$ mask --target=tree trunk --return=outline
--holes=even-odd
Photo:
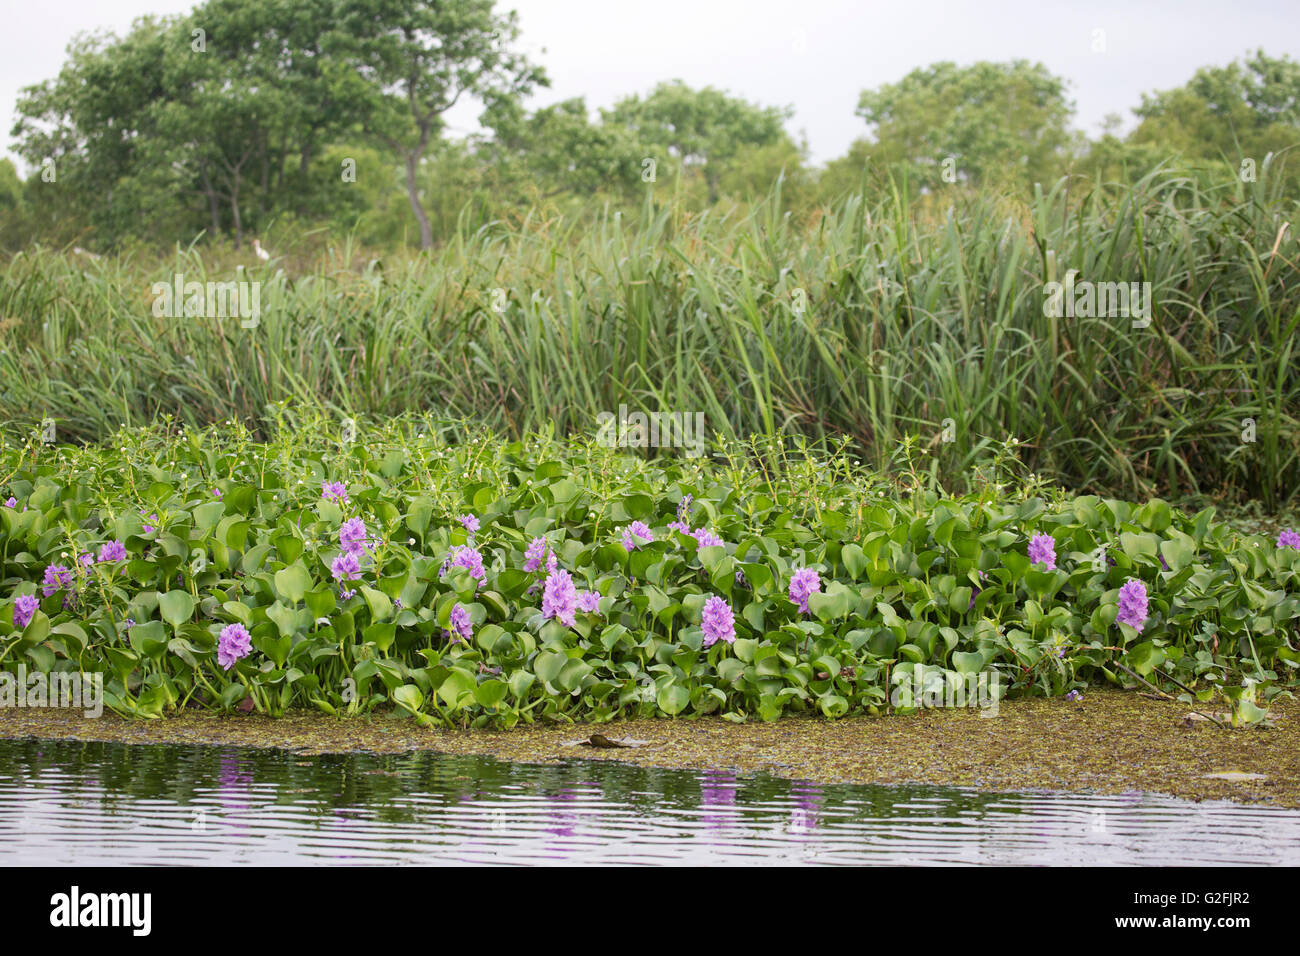
[[[200,170],[204,191],[208,199],[212,223],[212,238],[214,242],[220,236],[219,208],[217,195],[211,184],[205,165]]]
[[[236,173],[231,189],[231,203],[233,222],[235,233],[235,250],[240,250],[242,246],[242,221],[239,206],[239,193],[240,177]]]
[[[417,185],[417,177],[419,157],[419,152],[407,150],[405,154],[406,179],[409,201],[420,228],[422,250],[432,249],[433,244],[433,235],[430,221],[419,200]]]

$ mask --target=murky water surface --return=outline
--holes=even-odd
[[[415,754],[399,756],[313,756],[207,747],[137,746],[0,740],[0,864],[122,864],[627,863],[1250,864],[1300,864],[1300,811],[1211,803],[1200,804],[1140,793],[1106,796],[1035,793],[987,794],[952,788],[828,786],[728,773],[658,770],[582,759],[551,766],[502,763],[488,758]]]

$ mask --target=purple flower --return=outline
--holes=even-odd
[[[525,554],[525,562],[523,570],[529,573],[536,571],[541,565],[547,553],[547,543],[545,537],[539,537],[531,540]]]
[[[350,502],[345,486],[342,482],[330,482],[322,481],[322,497],[341,505]]]
[[[212,493],[215,498],[220,499],[223,497],[223,491],[219,488],[213,488]]]
[[[101,546],[98,557],[98,561],[102,563],[111,561],[124,560],[127,558],[127,553],[123,543],[116,540],[112,540]]]
[[[598,613],[599,609],[599,601],[601,596],[598,592],[587,590],[577,591],[576,602],[577,609],[587,613]]]
[[[32,595],[19,595],[15,600],[13,612],[13,624],[16,629],[24,629],[32,618],[39,605],[37,599]]]
[[[639,546],[640,540],[649,542],[654,540],[653,534],[650,528],[643,521],[634,521],[622,531],[622,543],[624,548],[629,551],[634,550]]]
[[[1170,569],[1162,555],[1159,558],[1163,571],[1169,571]]]
[[[332,563],[331,570],[334,579],[339,581],[355,579],[361,577],[361,571],[357,555],[350,552],[343,552],[336,557]]]
[[[78,563],[83,567],[91,567],[95,562],[94,556],[88,552],[81,554],[78,558]]]
[[[1028,556],[1032,564],[1043,563],[1048,571],[1056,568],[1056,556],[1054,548],[1054,540],[1050,535],[1042,534],[1036,534],[1031,540],[1028,547]]]
[[[725,546],[725,542],[706,528],[702,527],[690,532],[691,536],[695,538],[699,547],[714,546]]]
[[[809,609],[808,599],[812,594],[821,591],[820,577],[816,571],[806,568],[800,568],[793,572],[788,589],[789,599],[798,605],[800,613],[807,613]]]
[[[126,618],[123,622],[123,629],[128,630],[134,627],[136,623],[132,618]]]
[[[461,640],[467,643],[472,637],[472,623],[468,611],[460,604],[456,602],[450,613],[450,630],[453,640]]]
[[[569,573],[558,568],[549,574],[545,582],[542,605],[542,613],[545,618],[556,618],[569,627],[574,626],[577,607],[577,593]]]
[[[717,595],[711,595],[702,608],[702,628],[704,635],[703,647],[709,648],[720,639],[729,644],[735,641],[734,619],[732,610],[726,601]]]
[[[677,517],[678,521],[684,521],[688,519],[693,502],[693,496],[687,493],[679,502],[677,509]]]
[[[1072,690],[1066,694],[1065,700],[1075,702],[1082,700],[1082,694],[1077,690]]]
[[[1119,594],[1119,611],[1117,615],[1117,621],[1131,626],[1136,630],[1140,632],[1148,615],[1148,598],[1145,586],[1140,580],[1130,579],[1121,588]]]
[[[228,670],[234,665],[236,661],[248,655],[251,650],[251,636],[242,624],[235,623],[228,625],[221,630],[219,637],[217,655],[218,662],[224,669]]]
[[[52,563],[44,571],[42,592],[44,597],[49,597],[61,588],[69,587],[73,579],[71,570],[64,566]]]
[[[484,583],[486,576],[481,553],[474,547],[468,545],[453,548],[449,554],[439,574],[444,574],[452,567],[461,567],[469,570],[471,575],[477,582],[476,587]]]
[[[344,551],[353,554],[359,554],[367,549],[366,540],[366,530],[364,522],[360,517],[354,517],[344,522],[339,531],[339,542]]]
[[[1276,543],[1278,548],[1288,547],[1293,548],[1300,549],[1300,535],[1290,529],[1280,532]]]
[[[466,514],[457,517],[457,519],[470,534],[476,533],[480,527],[480,521],[474,514]]]
[[[155,526],[148,524],[143,524],[142,529],[144,533],[151,533],[157,530]],[[156,522],[160,519],[156,513],[148,516],[148,520]],[[140,512],[143,516],[143,511]]]
[[[4,502],[4,506],[10,508],[16,508],[16,497],[11,496]]]

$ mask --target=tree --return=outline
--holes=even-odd
[[[366,129],[402,157],[409,202],[420,228],[422,249],[433,246],[432,226],[418,194],[419,165],[431,142],[441,135],[444,114],[465,95],[477,97],[488,105],[519,98],[548,81],[543,72],[510,48],[519,38],[516,14],[497,15],[492,0],[340,0],[336,14],[336,29],[331,35],[332,49],[343,55],[368,86],[364,108]]]
[[[658,151],[672,157],[684,167],[702,169],[708,188],[709,202],[717,201],[723,174],[739,154],[753,149],[787,143],[793,146],[783,124],[793,113],[790,108],[760,107],[710,87],[695,91],[679,80],[660,84],[644,99],[636,95],[619,101],[613,108],[602,113],[604,122],[624,127],[650,152]]]
[[[1024,186],[1056,177],[1070,139],[1067,124],[1074,108],[1065,96],[1065,82],[1040,65],[1018,60],[1007,63],[978,62],[965,68],[947,61],[912,71],[899,82],[861,93],[857,112],[871,128],[869,157],[879,164],[902,168],[923,187],[935,188],[945,182],[962,181],[977,184],[1013,183]]]
[[[1251,58],[1222,67],[1201,67],[1184,87],[1143,95],[1142,104],[1134,111],[1141,121],[1128,140],[1132,143],[1160,150],[1166,155],[1179,154],[1190,159],[1227,162],[1235,169],[1243,158],[1259,163],[1270,153],[1277,154],[1300,145],[1300,64],[1286,57],[1272,58],[1258,50]],[[1300,175],[1288,176],[1288,190],[1293,194],[1300,192]]]
[[[492,139],[483,146],[482,153],[501,175],[509,180],[526,179],[543,200],[565,193],[591,194],[606,188],[629,189],[640,181],[640,162],[644,152],[627,129],[611,124],[592,124],[583,99],[574,98],[526,114],[517,100],[497,102],[484,114],[484,125],[493,131]]]

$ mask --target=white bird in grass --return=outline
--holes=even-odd
[[[252,243],[255,253],[260,260],[267,261],[271,258],[270,254],[264,249],[262,247],[259,240],[255,238]]]

